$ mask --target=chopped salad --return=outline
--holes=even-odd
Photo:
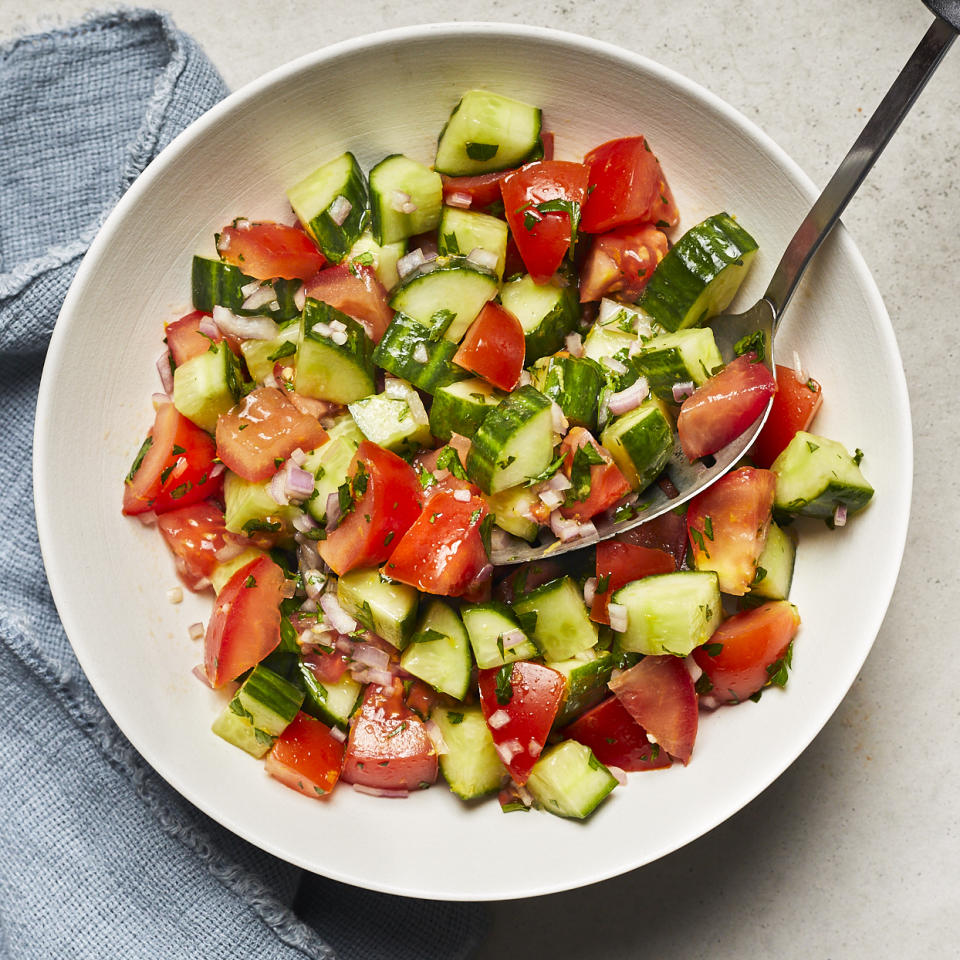
[[[212,732],[255,757],[282,783],[310,797],[327,797],[340,780],[377,796],[400,797],[443,780],[465,801],[494,793],[505,811],[538,807],[560,816],[584,818],[630,773],[690,762],[701,712],[739,703],[786,683],[800,617],[789,597],[796,545],[791,520],[811,516],[840,528],[874,493],[860,470],[861,454],[808,430],[821,402],[821,387],[796,364],[769,372],[755,342],[725,363],[707,322],[730,304],[758,248],[755,238],[725,211],[679,232],[680,212],[652,146],[634,130],[598,145],[579,160],[559,160],[539,108],[487,91],[465,92],[440,133],[432,165],[398,152],[364,172],[351,152],[329,159],[289,189],[290,224],[239,217],[215,235],[215,256],[194,256],[191,281],[194,311],[165,325],[153,424],[125,480],[123,512],[158,527],[188,588],[215,594],[210,619],[189,629],[204,646],[198,677],[227,695]],[[596,519],[629,516],[646,488],[658,482],[677,439],[691,461],[719,450],[758,417],[773,396],[771,415],[745,461],[687,504],[617,537],[561,557],[495,569],[488,554],[496,539],[570,543],[595,532]]]

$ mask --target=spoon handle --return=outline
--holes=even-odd
[[[808,263],[840,216],[935,70],[957,35],[957,29],[938,16],[927,32],[794,235],[774,273],[764,297],[773,307],[775,324],[787,305]]]

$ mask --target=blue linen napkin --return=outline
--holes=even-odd
[[[227,93],[222,80],[197,45],[160,12],[127,10],[90,19],[69,29],[23,38],[0,48],[0,527],[0,711],[3,733],[0,755],[0,955],[11,960],[63,958],[319,958],[326,960],[454,960],[472,953],[486,925],[483,911],[472,905],[439,904],[369,893],[299,871],[240,840],[194,809],[153,772],[112,723],[81,672],[57,617],[42,567],[33,512],[31,449],[37,390],[46,346],[67,288],[90,241],[112,206],[164,144]]]

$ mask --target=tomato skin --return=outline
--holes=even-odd
[[[820,384],[811,378],[803,382],[799,381],[793,368],[777,365],[775,369],[777,389],[769,415],[760,433],[748,453],[758,467],[769,468],[778,455],[783,451],[798,431],[808,429],[822,403],[822,393]]]
[[[571,477],[574,456],[576,450],[589,443],[603,457],[604,463],[590,465],[590,492],[584,500],[571,502],[560,507],[561,515],[568,519],[585,521],[608,509],[630,491],[630,484],[614,462],[605,448],[601,446],[585,428],[573,426],[565,436],[561,445],[561,451],[566,455],[562,469],[567,478]]]
[[[687,765],[691,756],[698,728],[698,704],[693,682],[682,658],[669,655],[649,656],[610,681],[609,687],[630,715],[673,757]]]
[[[628,225],[594,237],[580,274],[580,303],[598,300],[615,293],[626,300],[634,301],[644,289],[657,266],[669,249],[669,241],[662,231],[650,225]]]
[[[377,277],[373,268],[364,264],[345,263],[324,269],[312,277],[305,286],[306,296],[323,302],[352,317],[362,324],[373,342],[378,343],[395,314],[388,302],[388,293]]]
[[[179,366],[191,359],[208,351],[212,343],[219,343],[223,338],[222,332],[215,328],[210,337],[198,332],[198,327],[203,318],[210,315],[197,310],[165,325],[165,339],[175,366]]]
[[[615,540],[620,543],[635,544],[662,551],[673,557],[677,570],[682,569],[687,555],[687,536],[686,509],[684,506],[679,513],[671,510],[630,530],[618,535]]]
[[[588,183],[588,169],[584,164],[562,161],[537,161],[526,165],[508,175],[501,184],[506,219],[524,264],[534,281],[541,284],[548,282],[560,266],[570,247],[571,227],[569,213],[562,211],[540,213],[534,209],[538,204],[554,200],[571,200],[583,205]],[[528,220],[535,220],[528,230]]]
[[[385,572],[389,577],[411,585],[424,592],[445,596],[462,596],[489,562],[480,533],[480,527],[489,510],[482,497],[472,495],[468,501],[459,501],[451,490],[432,488],[423,510],[397,544],[385,567]]]
[[[199,590],[209,585],[209,578],[217,566],[217,552],[225,546],[226,531],[223,511],[208,500],[166,512],[159,516],[157,526],[175,558],[179,574],[191,590]]]
[[[776,486],[776,475],[770,471],[747,467],[742,467],[728,473],[690,501],[687,514],[688,535],[695,565],[697,570],[715,570],[718,574],[720,591],[740,597],[747,592],[755,576],[757,561],[766,543]]]
[[[319,542],[319,551],[324,560],[339,576],[359,567],[379,565],[388,559],[395,550],[399,541],[419,516],[422,508],[421,489],[418,477],[411,466],[395,454],[368,441],[362,441],[354,455],[347,475],[352,479],[366,474],[366,487],[356,499],[353,510],[342,517],[336,529],[329,533],[326,540]],[[362,462],[363,472],[358,470]]]
[[[321,683],[334,684],[339,681],[348,668],[349,660],[346,655],[335,650],[330,653],[321,652],[303,655],[303,661],[307,664],[311,671]]]
[[[508,392],[517,386],[523,369],[525,353],[525,341],[523,329],[518,319],[498,303],[489,301],[471,325],[453,358],[453,362],[485,379],[494,386]]]
[[[212,437],[179,413],[171,401],[164,401],[157,406],[154,424],[147,434],[151,442],[136,471],[125,480],[122,512],[127,516],[153,511],[158,514],[218,495],[222,489],[222,476],[210,477],[216,452]]]
[[[502,710],[510,717],[508,722],[490,727],[490,732],[499,755],[516,784],[524,784],[541,753],[565,692],[566,685],[563,676],[557,671],[544,665],[527,661],[518,661],[503,668],[481,669],[478,678],[481,707],[488,724],[492,715]],[[510,669],[511,694],[509,701],[503,705],[497,698],[497,676],[501,669]]]
[[[287,786],[310,797],[319,798],[329,795],[339,778],[343,760],[344,744],[333,737],[328,727],[318,720],[300,711],[294,719],[275,741],[265,760],[266,771]]]
[[[596,592],[590,613],[590,619],[598,623],[609,624],[608,604],[613,592],[629,583],[647,576],[675,572],[678,567],[673,557],[663,550],[606,539],[596,545],[596,575],[598,583],[607,577],[607,585],[604,592]]]
[[[611,696],[585,713],[563,730],[564,738],[575,740],[589,747],[601,763],[618,767],[626,771],[641,771],[669,767],[672,763],[668,752],[649,742],[643,729],[626,710],[616,696]]]
[[[222,259],[242,270],[245,274],[259,280],[279,278],[307,280],[326,265],[326,259],[306,233],[293,227],[273,222],[240,221],[223,228],[218,237],[217,245],[218,253]]]
[[[285,578],[282,569],[267,556],[256,558],[234,572],[217,596],[204,639],[204,661],[207,678],[215,688],[235,679],[258,663],[278,646],[280,641],[280,610]]]
[[[565,569],[563,565],[555,560],[546,559],[525,563],[521,565],[498,583],[494,591],[494,596],[499,600],[506,603],[512,604],[517,596],[527,593],[548,582],[564,575]]]
[[[586,153],[584,160],[589,170],[589,183],[593,188],[583,208],[581,227],[586,233],[603,233],[621,225],[640,222],[673,227],[679,220],[679,214],[672,194],[657,159],[642,136],[611,140]]]
[[[712,683],[713,688],[700,702],[712,702],[714,705],[739,703],[763,688],[771,679],[767,668],[783,657],[799,626],[800,619],[796,608],[787,601],[772,601],[755,608],[739,612],[724,621],[711,637],[709,642],[693,651],[694,659]]]
[[[714,453],[733,440],[752,424],[763,411],[770,397],[775,394],[777,386],[772,374],[764,364],[756,361],[756,355],[751,352],[737,358],[708,380],[683,401],[677,422],[677,428],[682,449],[690,461]]]
[[[403,701],[402,684],[397,680],[391,690],[370,683],[358,713],[352,723],[345,752],[342,779],[346,782],[358,784],[377,789],[415,790],[436,780],[438,765],[436,751],[421,721]]]
[[[283,390],[273,387],[262,387],[253,391],[227,413],[220,416],[216,430],[217,454],[228,468],[243,478],[253,482],[262,482],[269,479],[277,470],[276,459],[286,459],[297,447],[308,452],[327,441],[327,433],[317,419],[299,411]]]

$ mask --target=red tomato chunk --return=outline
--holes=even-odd
[[[589,747],[601,763],[618,767],[626,771],[641,771],[669,767],[672,762],[666,750],[648,740],[645,730],[639,725],[616,697],[612,696],[585,713],[563,730],[564,738],[575,740]]]
[[[194,311],[171,323],[165,325],[165,338],[175,366],[179,366],[191,359],[208,351],[212,343],[219,343],[223,338],[222,333],[214,326],[209,336],[199,332],[198,328],[203,318],[209,315],[199,311]]]
[[[389,306],[387,292],[371,267],[363,264],[351,263],[334,266],[317,273],[305,286],[306,296],[323,302],[352,317],[362,324],[373,342],[378,344],[395,313]]]
[[[755,464],[760,467],[769,468],[778,455],[783,451],[798,431],[808,429],[822,403],[822,391],[819,383],[814,379],[799,380],[793,368],[776,365],[776,376],[777,390],[767,420],[749,452]]]
[[[560,450],[566,455],[562,469],[567,478],[572,478],[576,451],[589,443],[604,462],[589,465],[590,485],[588,494],[581,500],[574,499],[560,508],[564,518],[585,521],[608,509],[629,492],[631,488],[628,481],[613,461],[607,450],[599,444],[587,430],[581,427],[573,427],[564,438]]]
[[[594,238],[580,276],[580,303],[594,301],[616,293],[628,301],[635,301],[646,286],[656,267],[669,250],[669,242],[665,234],[651,225],[628,225]]]
[[[488,301],[471,325],[453,358],[453,362],[485,379],[494,386],[508,392],[517,386],[523,369],[525,352],[525,342],[523,329],[516,317],[499,304]]]
[[[217,250],[222,259],[240,269],[247,275],[260,280],[279,278],[307,280],[326,264],[326,259],[306,233],[293,227],[273,222],[255,222],[239,220],[223,229],[218,237]]]
[[[178,572],[191,590],[202,589],[209,585],[209,579],[218,565],[217,554],[225,545],[226,530],[223,510],[208,501],[204,501],[164,513],[158,519],[158,528],[175,558]]]
[[[300,711],[292,722],[275,741],[265,761],[265,766],[268,773],[289,787],[308,796],[319,798],[329,795],[339,778],[343,761],[344,745],[331,734],[329,728],[320,721]]]

